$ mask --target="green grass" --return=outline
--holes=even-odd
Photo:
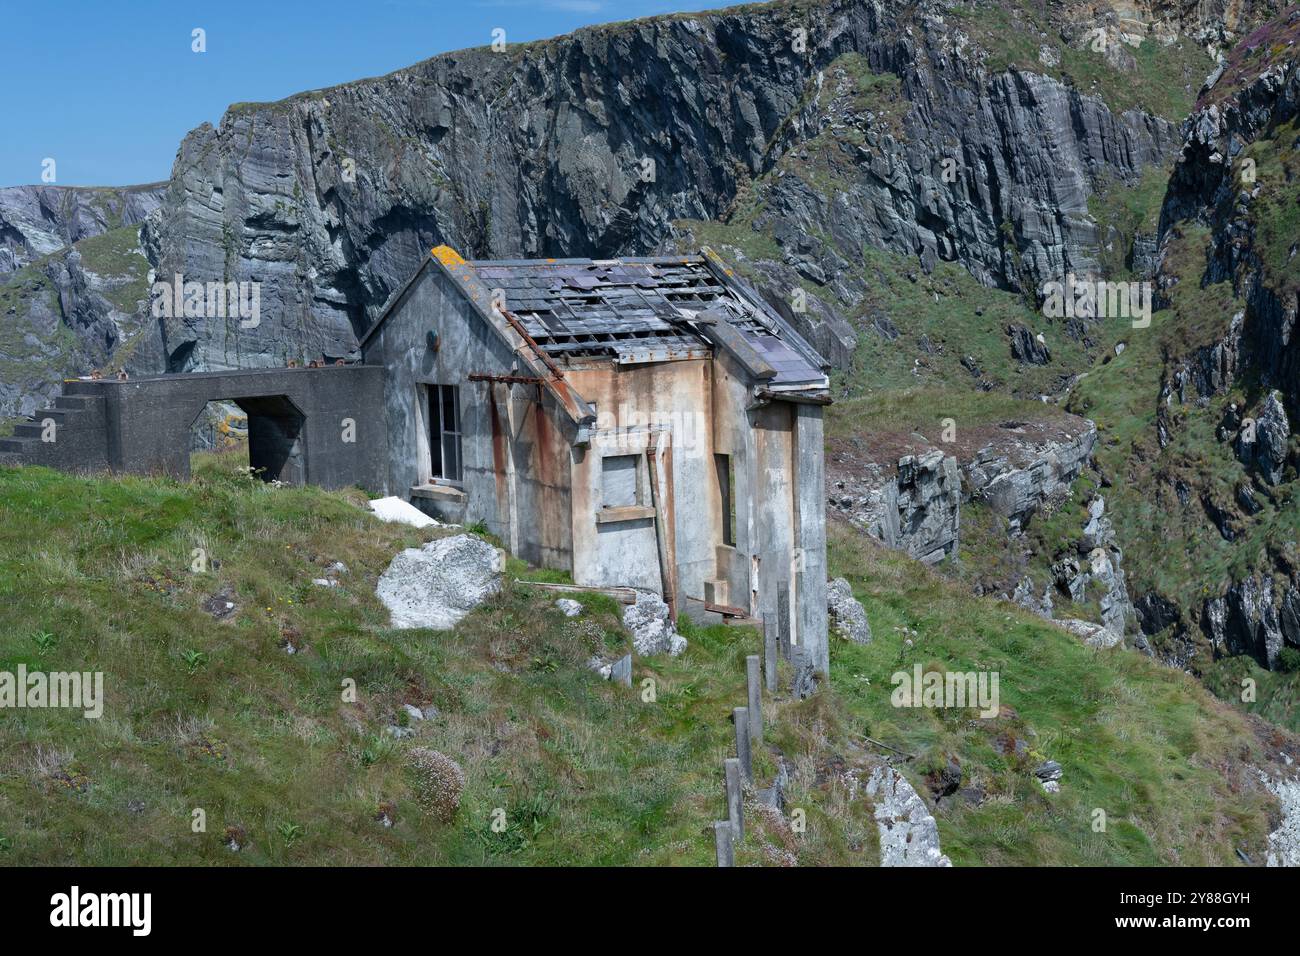
[[[139,305],[148,299],[148,279],[149,263],[139,249],[139,226],[128,225],[80,241],[74,245],[81,254],[85,267],[111,283],[111,288],[104,294],[118,310],[129,315],[135,313]]]
[[[13,710],[0,721],[0,832],[11,864],[711,864],[710,822],[723,814],[719,769],[732,744],[729,710],[743,701],[743,658],[758,649],[757,635],[747,628],[682,626],[691,646],[682,657],[637,659],[631,691],[602,682],[582,666],[592,652],[627,649],[614,602],[594,597],[576,621],[564,618],[544,591],[508,583],[531,570],[511,558],[506,588],[450,632],[394,631],[372,590],[395,551],[445,532],[382,524],[359,511],[364,495],[267,486],[237,476],[221,456],[207,456],[189,484],[146,478],[78,478],[39,469],[0,469],[0,507],[19,518],[0,525],[0,668],[103,671],[107,705],[100,721],[61,710]],[[1233,845],[1259,848],[1266,828],[1264,797],[1233,792],[1215,766],[1259,756],[1243,721],[1184,677],[1126,653],[1098,653],[1015,609],[964,595],[959,587],[838,527],[832,529],[831,560],[865,599],[877,641],[865,649],[834,640],[832,685],[808,702],[768,702],[768,735],[797,767],[790,802],[808,813],[805,835],[754,813],[755,837],[740,848],[740,863],[874,864],[877,844],[870,808],[830,766],[864,769],[863,733],[918,755],[904,770],[924,790],[924,770],[951,754],[990,796],[981,808],[940,808],[944,848],[958,863],[1231,863]],[[888,674],[914,660],[1001,670],[1003,698],[1020,716],[990,723],[943,712],[891,708]],[[459,814],[444,826],[417,813],[402,753],[416,744],[441,750],[460,762],[468,781]],[[1032,732],[1035,749],[1067,767],[1062,796],[1041,795],[1027,765],[996,754],[991,734]],[[406,703],[435,703],[442,713],[399,741],[384,733]],[[232,589],[240,608],[229,621],[215,621],[199,605],[222,587]],[[311,586],[326,564],[342,559],[350,568],[338,589]],[[227,826],[244,830],[250,843],[238,855],[222,847]],[[1113,823],[1106,835],[1089,828],[1092,808],[1105,807]],[[391,830],[374,821],[381,806],[397,805]],[[774,756],[759,750],[758,778],[770,779]],[[191,831],[194,809],[206,811],[206,833]],[[357,703],[343,702],[340,687],[355,680]],[[206,551],[206,570],[192,571],[194,548]],[[489,825],[498,807],[507,813],[504,833]],[[904,647],[903,626],[917,631],[912,648]]]
[[[1070,417],[1056,406],[1041,402],[1019,399],[1001,392],[985,392],[957,387],[920,386],[893,390],[884,390],[861,396],[839,400],[826,409],[826,435],[830,438],[851,438],[863,434],[920,432],[932,442],[940,441],[946,419],[951,419],[958,436],[964,430],[1014,419],[1055,422],[1066,422]]]
[[[969,598],[961,588],[895,553],[865,545],[838,523],[830,529],[831,564],[848,575],[872,622],[876,641],[867,647],[836,644],[833,683],[853,729],[918,756],[918,771],[952,755],[963,766],[963,786],[983,788],[987,800],[978,807],[945,802],[937,815],[943,848],[957,864],[1080,865],[1232,864],[1234,847],[1259,851],[1268,800],[1262,793],[1238,794],[1222,769],[1262,758],[1262,749],[1244,718],[1216,701],[1190,677],[1123,650],[1099,651],[1084,647],[1062,631],[1008,605]],[[945,670],[999,671],[1001,704],[1015,711],[990,722],[939,710],[892,708],[887,698],[890,674],[917,664]],[[1058,760],[1064,769],[1061,794],[1046,796],[1025,770],[1043,759]],[[1029,752],[1022,758],[1004,755],[994,745],[999,737],[1025,740]],[[1090,824],[1098,808],[1107,814],[1107,832],[1095,833]]]
[[[548,593],[513,584],[450,633],[392,630],[373,592],[378,575],[397,551],[438,533],[382,524],[358,510],[363,495],[271,487],[237,476],[226,456],[199,456],[193,483],[75,478],[39,469],[0,469],[0,507],[24,520],[4,522],[0,543],[0,668],[104,671],[107,702],[103,720],[89,721],[66,711],[14,711],[0,723],[0,831],[12,844],[3,862],[344,864],[707,864],[712,860],[711,821],[724,813],[719,770],[733,740],[728,715],[744,699],[743,656],[758,649],[757,634],[741,627],[683,628],[692,645],[682,658],[638,660],[632,691],[601,681],[583,666],[591,653],[628,650],[613,601],[593,596],[580,620],[565,619]],[[440,749],[461,763],[468,781],[459,816],[445,828],[422,818],[410,796],[401,753],[415,744]],[[802,863],[865,862],[835,830],[794,846]],[[417,737],[399,742],[384,734],[406,702],[439,706],[439,719],[409,723]],[[199,605],[224,586],[233,589],[240,609],[230,621],[215,621]],[[351,569],[337,589],[310,585],[334,559]],[[252,842],[240,855],[223,848],[226,827],[241,827]],[[741,862],[763,862],[769,852],[758,838],[739,849]],[[397,803],[396,825],[387,830],[373,820],[382,802]],[[809,815],[831,814],[834,805],[811,793]],[[865,829],[870,809],[859,804],[842,811]],[[497,807],[506,810],[507,831],[497,834],[489,824]],[[195,807],[207,813],[207,833],[190,832]],[[357,704],[339,698],[344,679],[356,681]],[[194,548],[207,551],[208,570],[192,572]],[[759,753],[760,774],[772,775],[772,757]],[[511,558],[508,581],[530,570]],[[654,681],[655,700],[643,701],[646,680]]]
[[[1131,184],[1115,180],[1102,183],[1088,199],[1089,211],[1101,231],[1100,261],[1105,275],[1113,281],[1127,281],[1144,277],[1136,276],[1128,259],[1135,237],[1139,235],[1155,238],[1158,230],[1160,214],[1167,187],[1169,170],[1159,166],[1148,166],[1137,183]]]

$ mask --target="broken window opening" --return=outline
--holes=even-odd
[[[462,482],[462,442],[459,408],[459,387],[446,385],[428,385],[427,389],[428,403],[430,474],[432,479],[458,483]]]
[[[730,455],[714,453],[715,464],[721,500],[722,530],[722,539],[725,546],[736,547],[735,477],[732,468]]]

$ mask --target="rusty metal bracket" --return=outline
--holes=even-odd
[[[466,377],[472,382],[482,382],[529,385],[544,385],[544,380],[537,377],[507,375],[473,372]]]

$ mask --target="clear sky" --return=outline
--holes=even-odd
[[[65,185],[123,185],[167,179],[182,136],[205,120],[216,125],[229,103],[275,100],[297,92],[390,72],[442,52],[491,43],[494,28],[504,28],[507,42],[521,42],[566,33],[580,26],[669,12],[707,9],[729,5],[725,0],[282,0],[0,0],[0,66],[5,80],[0,96],[0,186],[41,182],[44,159],[55,159],[56,182]],[[194,28],[206,31],[206,53],[192,52]]]

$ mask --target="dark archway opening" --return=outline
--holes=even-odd
[[[306,478],[303,439],[305,416],[286,396],[276,395],[210,401],[191,426],[192,447],[197,447],[208,460],[215,460],[223,471],[228,466],[250,468],[252,474],[267,482],[277,481],[289,484],[302,484]]]

